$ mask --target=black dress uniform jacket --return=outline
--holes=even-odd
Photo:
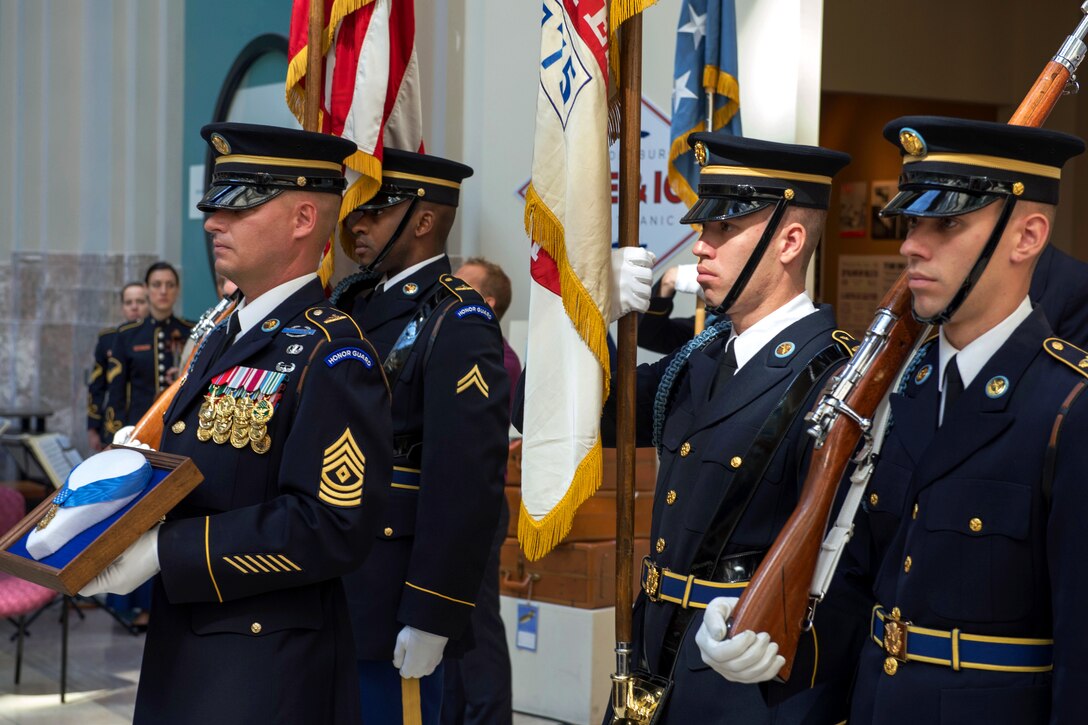
[[[1065,418],[1057,445],[1050,495],[1043,486],[1045,458],[1057,414],[1074,386],[1086,380],[1076,361],[1088,356],[1077,350],[1069,363],[1058,360],[1043,349],[1052,330],[1038,306],[1017,328],[946,412],[938,429],[938,345],[934,340],[913,369],[902,392],[891,396],[892,423],[856,522],[858,534],[848,550],[849,582],[866,575],[870,603],[901,610],[901,620],[938,631],[1006,638],[1054,639],[1054,672],[997,671],[911,661],[889,667],[884,649],[871,640],[863,646],[849,723],[978,723],[1019,725],[1083,722],[1087,672],[1088,632],[1082,622],[1088,594],[1088,538],[1083,534],[1088,515],[1088,491],[1085,487],[1088,453],[1082,434],[1088,425],[1088,395],[1077,398]],[[869,634],[868,614],[860,625]],[[1072,345],[1060,343],[1068,356]]]
[[[792,382],[821,350],[840,345],[832,336],[836,326],[829,306],[821,306],[817,311],[790,325],[752,357],[714,397],[709,394],[728,336],[723,336],[691,355],[684,376],[676,384],[662,432],[659,473],[655,495],[650,542],[652,559],[659,566],[686,576],[724,495],[758,432]],[[637,655],[655,673],[667,675],[658,665],[667,640],[680,643],[674,670],[674,686],[663,722],[826,723],[842,721],[847,703],[849,681],[840,674],[855,657],[861,636],[847,635],[833,642],[820,637],[818,662],[812,635],[803,635],[789,684],[767,688],[730,683],[704,664],[694,639],[702,620],[702,609],[696,609],[685,632],[673,632],[670,623],[679,605],[649,601],[643,592],[635,603],[634,628]],[[795,419],[725,549],[724,556],[766,552],[792,512],[799,497],[812,440],[804,431],[803,413],[811,408],[824,386],[820,380]],[[672,356],[638,369],[636,430],[640,445],[648,445],[654,395]],[[815,629],[818,637],[826,622],[853,612],[832,593],[818,610]],[[610,400],[606,410],[605,443],[609,444],[614,403]],[[839,365],[833,365],[822,377],[828,378]]]
[[[112,345],[108,373],[108,393],[103,426],[110,436],[125,425],[135,425],[170,382],[167,378],[167,371],[184,363],[179,358],[193,323],[172,315],[160,322],[150,316],[119,327]]]
[[[162,451],[191,457],[206,479],[169,514],[158,535],[160,564],[135,711],[137,723],[357,723],[360,717],[354,650],[340,576],[359,566],[370,548],[376,519],[391,476],[389,395],[377,355],[349,317],[326,305],[321,285],[316,279],[297,291],[216,358],[226,336],[223,324],[209,335],[165,417]],[[282,396],[266,428],[272,443],[266,453],[197,439],[199,409],[214,377],[237,366],[286,373]]]
[[[1029,295],[1032,301],[1042,308],[1053,329],[1055,335],[1082,347],[1088,346],[1088,264],[1072,257],[1049,244],[1041,254],[1033,274]]]
[[[106,399],[111,368],[110,359],[110,352],[118,327],[108,327],[99,331],[94,353],[94,364],[88,380],[88,397],[87,430],[96,430],[104,441],[108,442],[107,434],[104,430],[103,421],[103,416],[106,406]],[[113,435],[111,430],[108,435]]]
[[[503,364],[502,338],[498,322],[482,297],[466,283],[451,276],[449,261],[445,256],[378,294],[351,288],[336,301],[344,311],[349,309],[384,360],[418,311],[440,289],[447,293],[446,302],[427,320],[399,373],[391,376],[396,473],[385,516],[378,527],[373,553],[360,570],[345,578],[360,660],[391,660],[397,635],[404,625],[451,638],[446,653],[456,653],[470,643],[470,614],[478,593],[503,498],[503,484],[508,447],[509,383]]]

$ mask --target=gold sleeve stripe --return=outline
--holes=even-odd
[[[257,561],[254,557],[250,555],[246,555],[244,559],[251,563],[260,569],[263,573],[269,573],[269,570]]]
[[[391,488],[410,490],[420,490],[421,487],[418,485],[402,484],[396,483],[390,483]]]
[[[396,471],[415,473],[420,473],[421,469],[417,468],[403,467],[399,466],[395,466],[392,468]]]
[[[219,603],[223,602],[222,596],[214,576],[211,562],[209,542],[210,536],[210,516],[205,516],[205,545],[206,561],[209,575]]]
[[[234,556],[233,560],[239,563],[247,569],[251,573],[258,573],[258,570],[243,558],[239,556]]]
[[[262,563],[270,569],[275,572],[281,571],[280,567],[271,561],[270,558],[266,558],[260,554],[256,555],[257,560]]]
[[[286,563],[290,567],[297,571],[301,571],[303,570],[292,561],[284,555],[280,554],[276,555],[280,561]]]
[[[415,585],[410,582],[405,582],[406,586],[407,586],[422,592],[445,599],[452,602],[472,607],[476,606],[474,603],[458,599]]]
[[[245,569],[238,564],[233,561],[230,557],[225,556],[221,558],[229,564],[235,568],[243,574],[249,574],[250,572]]]

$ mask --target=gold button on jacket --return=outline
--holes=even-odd
[[[262,625],[258,622],[252,623],[250,628],[253,634],[259,634],[262,629]]]

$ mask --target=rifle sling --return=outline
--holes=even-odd
[[[836,344],[827,347],[815,355],[800,374],[796,376],[754,438],[744,458],[745,464],[732,479],[726,492],[722,498],[710,529],[705,534],[695,555],[690,574],[716,581],[720,574],[723,553],[760,485],[779,447],[812,391],[829,368],[847,356],[841,347]],[[675,641],[675,649],[667,643],[662,649],[659,671],[672,673],[677,654],[684,639],[683,635]],[[677,607],[673,613],[669,629],[685,632],[695,610]]]
[[[425,328],[430,318],[442,307],[444,302],[453,297],[453,293],[443,285],[439,285],[438,289],[424,301],[417,309],[415,314],[401,333],[383,362],[383,367],[387,377],[390,389],[394,388],[401,372],[420,334]]]

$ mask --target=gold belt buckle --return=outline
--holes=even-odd
[[[651,561],[648,556],[643,559],[643,565],[646,570],[646,575],[642,587],[648,599],[652,602],[657,602],[660,589],[661,573],[660,568]]]
[[[886,654],[900,662],[907,662],[908,656],[907,642],[908,630],[911,623],[902,621],[899,608],[894,608],[891,614],[885,613],[884,623],[883,646]]]

